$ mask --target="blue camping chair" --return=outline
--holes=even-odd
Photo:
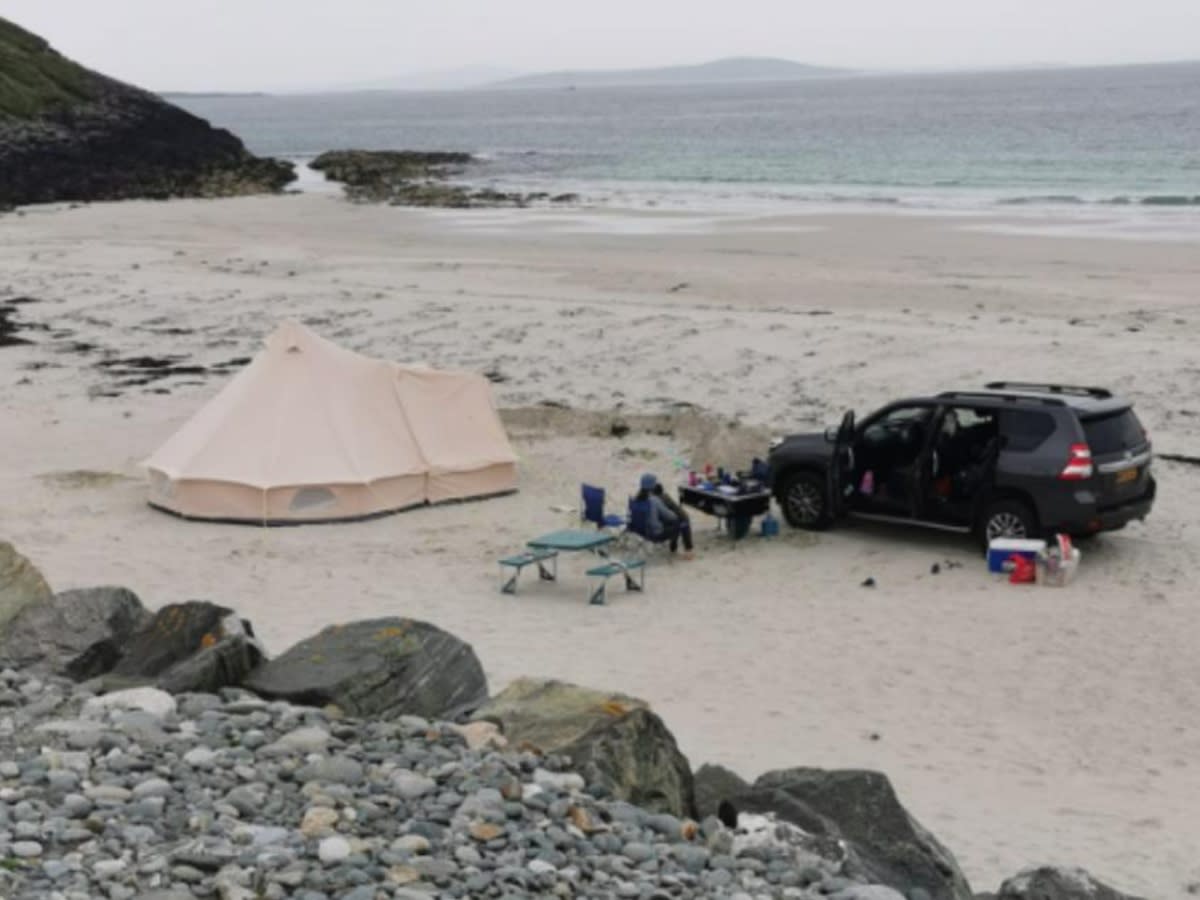
[[[604,507],[606,494],[605,489],[586,484],[581,485],[582,504],[581,520],[595,524],[598,529],[613,528],[623,528],[627,525],[625,517],[614,514],[605,514]]]

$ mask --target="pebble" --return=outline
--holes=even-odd
[[[153,777],[145,780],[137,784],[132,791],[132,796],[140,799],[155,796],[162,796],[171,792],[171,784],[163,778]]]
[[[300,825],[300,832],[308,837],[313,837],[333,828],[339,820],[340,816],[336,810],[328,807],[316,806],[306,810]]]
[[[391,780],[393,790],[401,797],[407,800],[415,800],[435,790],[437,786],[436,782],[432,779],[407,770],[401,770],[394,773]]]
[[[14,856],[22,858],[29,858],[42,856],[43,848],[42,844],[36,841],[17,841],[11,844],[10,851]]]
[[[194,768],[204,769],[213,767],[217,758],[217,752],[209,748],[200,746],[194,748],[186,752],[182,760]]]
[[[352,785],[362,783],[364,776],[364,767],[357,761],[341,757],[325,758],[307,765],[300,769],[295,775],[296,780],[303,782],[329,782]]]
[[[102,880],[114,877],[123,872],[126,868],[126,864],[123,860],[117,859],[103,859],[93,863],[92,870],[96,877]]]
[[[318,856],[322,863],[329,865],[340,862],[348,858],[352,852],[350,844],[345,838],[338,836],[321,839],[318,850]]]

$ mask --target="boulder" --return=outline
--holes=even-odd
[[[241,685],[247,677],[264,659],[263,651],[244,621],[233,614],[223,619],[214,635],[215,642],[201,649],[167,669],[157,678],[157,687],[174,694],[189,693],[217,693],[221,688]]]
[[[487,698],[487,685],[482,666],[471,646],[431,624],[406,618],[388,617],[332,626],[294,646],[275,659],[258,667],[243,683],[246,688],[266,697],[312,706],[335,705],[350,716],[391,718],[403,715],[417,715],[432,719],[451,719],[478,706]]]
[[[1121,892],[1098,880],[1081,868],[1044,866],[1026,870],[1007,880],[1000,887],[996,900],[1138,900],[1142,899]]]
[[[175,693],[213,693],[223,687],[238,685],[262,659],[263,655],[247,622],[241,620],[228,608],[203,601],[191,601],[181,604],[171,604],[159,610],[148,623],[119,648],[120,658],[111,671],[116,680],[155,682],[159,688]]]
[[[900,803],[889,780],[882,773],[857,770],[824,770],[812,768],[798,768],[768,772],[756,781],[751,789],[732,801],[738,812],[772,813],[811,834],[843,841],[847,852],[846,873],[863,881],[887,885],[906,895],[922,890],[932,900],[972,900],[973,894],[953,855],[911,816]]]
[[[121,644],[149,620],[150,615],[134,592],[122,587],[99,587],[63,592],[25,606],[12,618],[0,639],[0,666],[40,669],[83,679],[107,671],[115,660],[110,649]],[[107,666],[94,662],[101,659],[111,660]]]
[[[237,137],[171,104],[156,95],[89,70],[58,54],[45,40],[0,17],[0,169],[0,205],[185,196],[222,196],[280,190],[295,177],[291,163],[252,156]]]
[[[518,679],[476,712],[475,719],[493,721],[501,727],[511,748],[531,746],[546,754],[560,754],[571,758],[573,769],[583,776],[589,788],[654,811],[689,817],[694,814],[693,779],[689,763],[666,726],[644,701],[624,695],[593,690],[558,681]]]
[[[40,571],[8,542],[0,542],[0,634],[6,633],[11,620],[26,607],[31,604],[51,601],[53,594]]]
[[[750,784],[730,770],[718,765],[705,764],[694,772],[694,788],[696,813],[699,818],[716,815],[720,806],[723,801],[730,801],[750,789]]]

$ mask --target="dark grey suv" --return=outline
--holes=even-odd
[[[787,521],[795,527],[824,528],[843,515],[973,533],[985,542],[997,537],[1030,537],[1062,532],[1081,537],[1119,528],[1148,514],[1155,498],[1151,444],[1130,403],[1105,389],[997,381],[978,391],[954,391],[892,403],[857,424],[851,411],[839,426],[820,434],[795,435],[775,441],[769,456],[772,487]]]

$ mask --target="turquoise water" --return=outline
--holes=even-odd
[[[177,102],[240,135],[255,152],[302,160],[333,148],[465,150],[486,157],[479,177],[503,184],[547,188],[708,196],[939,205],[1060,204],[1200,205],[1200,63],[1116,68],[835,78],[789,83],[685,87],[423,93],[376,93],[262,97],[193,97]]]

